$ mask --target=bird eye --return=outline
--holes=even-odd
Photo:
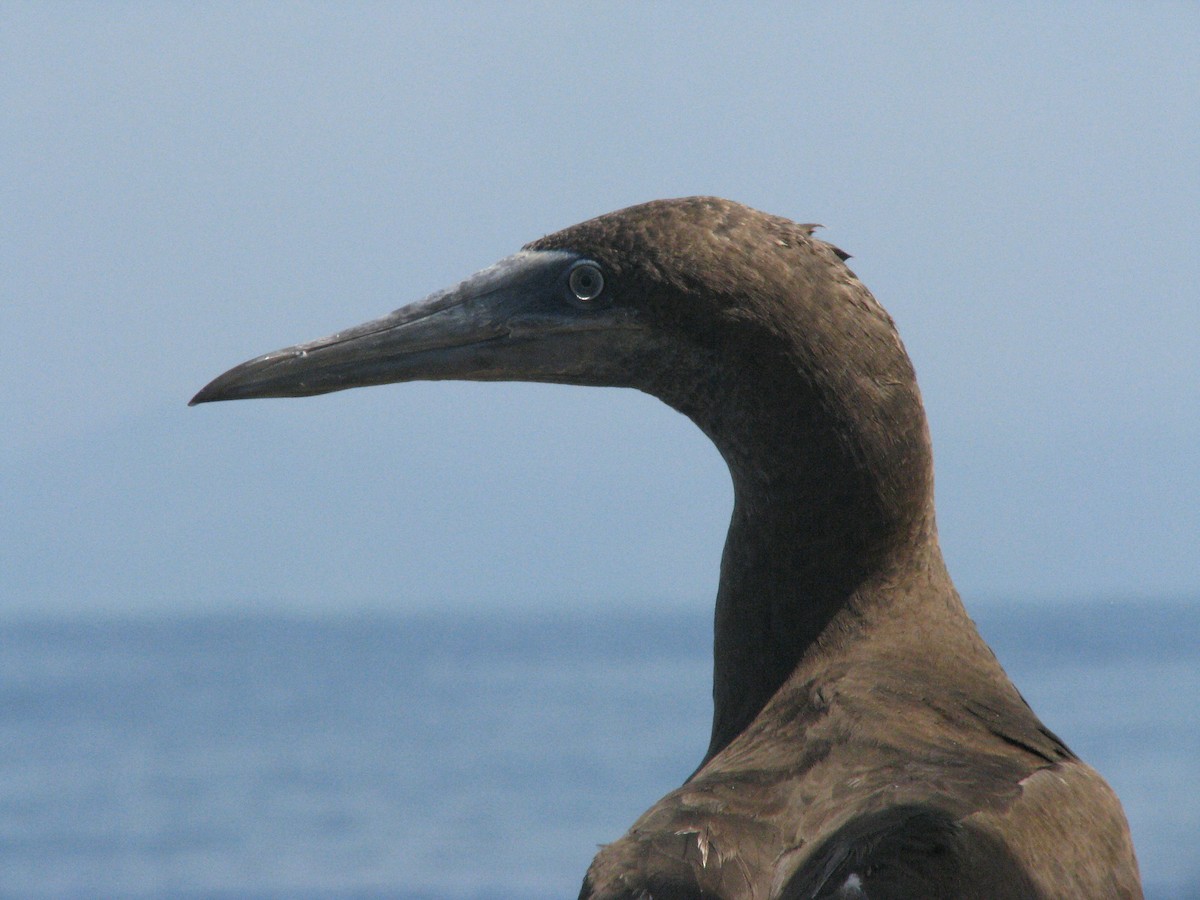
[[[604,286],[604,277],[599,267],[590,263],[582,263],[571,270],[568,279],[568,285],[572,293],[577,300],[583,302],[589,302],[594,300],[602,293]]]

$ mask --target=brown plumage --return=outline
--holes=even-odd
[[[367,326],[254,360],[213,381],[194,401],[317,393],[365,384],[426,378],[516,379],[630,386],[653,394],[689,417],[712,439],[729,465],[736,497],[716,599],[713,736],[699,769],[596,856],[579,895],[590,900],[799,900],[803,898],[1122,898],[1142,896],[1129,831],[1116,796],[1031,712],[971,623],[943,565],[934,522],[932,454],[915,375],[891,319],[845,264],[845,254],[813,237],[813,229],[712,197],[651,202],[594,219],[534,241],[526,250],[454,289]],[[581,265],[601,271],[604,292],[595,299],[569,294],[567,274]]]

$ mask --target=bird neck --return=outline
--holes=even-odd
[[[796,516],[789,511],[737,497],[723,556],[714,620],[714,713],[711,739],[705,763],[748,728],[771,699],[803,668],[802,681],[820,676],[851,642],[867,641],[922,615],[920,609],[901,614],[899,605],[918,606],[927,600],[943,600],[953,592],[934,537],[875,548],[866,564],[854,549],[859,539],[831,521],[826,532],[815,521],[812,528],[797,527]],[[914,586],[933,583],[936,596],[930,596]]]
[[[818,674],[824,661],[847,644],[922,617],[918,609],[897,617],[897,603],[939,602],[952,589],[940,559],[933,513],[932,458],[926,422],[914,378],[892,379],[882,390],[877,379],[848,378],[836,386],[814,384],[811,379],[788,379],[777,372],[764,379],[748,378],[717,393],[728,401],[689,411],[725,456],[733,478],[735,503],[723,557],[715,615],[713,732],[706,762],[744,730],[800,666]],[[827,397],[838,396],[839,406],[832,409]]]

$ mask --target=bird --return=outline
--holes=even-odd
[[[190,402],[307,396],[355,387],[418,380],[530,381],[640,389],[691,419],[714,444],[729,468],[735,497],[715,595],[712,726],[709,744],[696,771],[597,853],[582,882],[580,900],[815,900],[819,898],[1137,898],[1143,896],[1131,835],[1121,804],[1112,789],[1034,714],[978,632],[945,568],[934,515],[932,446],[914,369],[891,317],[847,265],[848,254],[815,236],[817,228],[716,197],[689,197],[640,203],[546,235],[456,285],[366,324],[249,360],[211,381]]]

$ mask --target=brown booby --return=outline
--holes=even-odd
[[[306,396],[360,386],[425,379],[513,380],[630,387],[651,393],[695,421],[729,464],[735,498],[715,604],[714,721],[710,745],[697,771],[595,856],[579,897],[594,900],[797,900],[807,898],[1133,898],[1142,896],[1130,833],[1119,801],[1105,782],[1037,719],[968,618],[944,565],[935,528],[930,437],[912,366],[891,318],[845,264],[846,254],[813,237],[814,229],[725,200],[701,197],[653,202],[614,212],[549,235],[455,286],[365,325],[253,359],[214,379],[191,403],[258,397]]]

